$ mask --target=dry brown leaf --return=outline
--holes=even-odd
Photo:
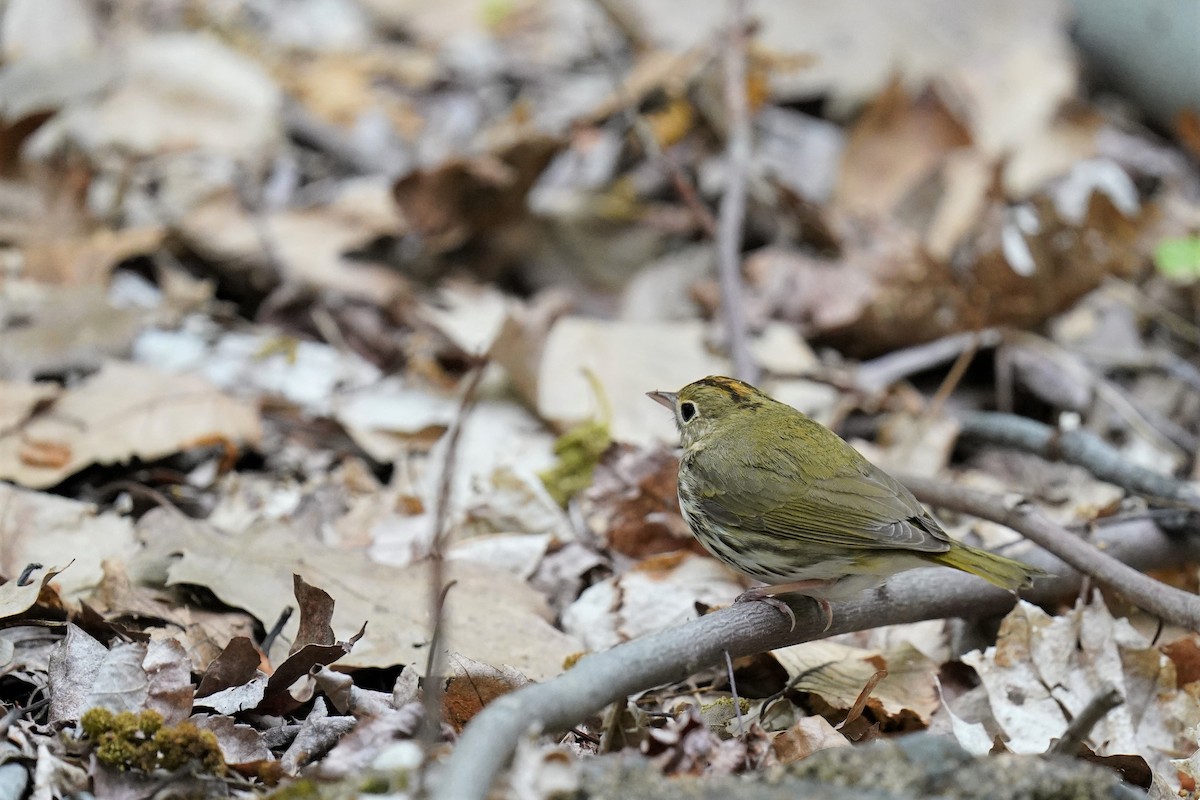
[[[38,152],[52,152],[66,139],[97,160],[114,152],[153,157],[192,149],[246,159],[259,164],[281,143],[281,92],[258,65],[208,33],[170,33],[135,39],[118,49],[121,79],[98,97],[77,104],[69,114],[59,114],[39,134]]]
[[[508,666],[494,666],[476,661],[456,653],[451,653],[448,657],[449,674],[443,697],[443,709],[445,720],[459,732],[479,711],[493,700],[528,683],[528,679],[518,671]]]
[[[1051,197],[1040,196],[1014,209],[996,201],[988,205],[967,241],[976,255],[968,276],[950,263],[936,261],[923,249],[919,233],[896,221],[876,220],[835,259],[821,259],[796,251],[768,248],[749,255],[746,264],[750,301],[757,315],[774,316],[800,324],[805,336],[831,345],[849,354],[868,356],[936,339],[951,333],[1003,325],[1028,329],[1066,308],[1111,276],[1129,277],[1143,258],[1142,230],[1155,215],[1151,208],[1126,216],[1104,192],[1087,194],[1085,215],[1077,225],[1066,222],[1055,209]]]
[[[246,610],[271,625],[283,607],[293,602],[292,573],[325,588],[337,603],[332,625],[336,634],[346,637],[367,620],[369,632],[339,664],[342,668],[414,665],[423,669],[428,656],[427,569],[423,563],[401,568],[371,561],[363,550],[339,550],[302,534],[289,522],[263,522],[236,536],[222,534],[202,523],[181,524],[175,517],[152,510],[138,524],[147,546],[145,568],[168,568],[168,582],[207,586],[226,604]],[[461,561],[446,564],[446,579],[457,582],[448,594],[444,633],[447,648],[487,664],[508,664],[537,681],[560,673],[565,657],[582,649],[576,640],[552,627],[544,598],[522,581],[503,571]],[[294,620],[286,627],[271,655],[285,655],[298,625]]]
[[[971,144],[971,134],[932,91],[913,98],[899,82],[895,82],[875,98],[852,128],[842,156],[842,165],[833,199],[834,207],[844,213],[867,216],[885,215],[895,211],[914,190],[945,164],[950,154]]]
[[[225,193],[196,208],[179,222],[179,234],[187,246],[228,272],[251,270],[259,284],[282,280],[320,289],[328,289],[382,304],[409,293],[408,282],[397,271],[377,263],[347,256],[382,237],[399,236],[405,229],[383,182],[371,178],[343,183],[332,201],[317,207],[282,211],[259,217],[252,215],[233,193]]]
[[[1184,688],[1189,684],[1200,681],[1200,638],[1194,633],[1163,645],[1160,648],[1174,663],[1179,685]]]
[[[216,609],[211,610],[188,605],[188,601],[177,591],[158,589],[140,584],[134,585],[127,574],[124,563],[114,558],[102,561],[103,579],[86,598],[86,602],[109,622],[137,630],[146,630],[157,637],[162,635],[164,627],[183,646],[193,672],[204,673],[232,641],[245,640],[254,632],[257,623],[245,612]]]
[[[202,676],[196,691],[196,698],[202,698],[230,688],[244,685],[256,676],[262,663],[262,655],[249,637],[239,636],[233,638],[219,655],[213,659]]]
[[[679,511],[676,480],[678,461],[674,454],[663,448],[644,449],[618,443],[608,449],[595,469],[592,485],[579,498],[579,511],[595,536],[616,552],[638,559],[658,554],[690,549],[699,554],[705,552],[692,536]]]
[[[775,736],[772,741],[772,751],[780,764],[786,764],[803,759],[815,752],[833,747],[841,747],[850,746],[850,742],[822,716],[809,716],[799,720],[789,728]]]
[[[24,277],[42,282],[65,285],[103,284],[119,263],[136,256],[150,254],[161,248],[167,232],[163,227],[143,227],[118,229],[101,228],[83,236],[64,238],[56,232],[49,231],[26,242],[22,248]]]
[[[231,717],[224,716],[196,715],[188,719],[201,730],[210,731],[216,736],[224,761],[231,766],[249,765],[255,768],[256,776],[262,776],[259,768],[262,763],[274,761],[274,757],[263,740],[263,735],[251,725],[239,724]]]
[[[184,721],[190,716],[194,697],[194,689],[191,678],[191,665],[183,646],[175,639],[160,639],[149,642],[142,663],[147,679],[147,689],[146,708],[161,714],[166,725],[174,725]]]
[[[939,704],[937,689],[937,664],[904,641],[889,652],[872,651],[825,641],[816,641],[772,651],[772,655],[787,672],[790,680],[800,679],[795,685],[798,690],[813,692],[834,708],[848,710],[852,708],[863,690],[879,670],[886,670],[887,675],[875,688],[867,702],[867,707],[889,717],[897,717],[906,712],[913,714],[926,726]]]
[[[30,571],[6,576],[6,582],[0,586],[0,621],[23,614],[35,605],[47,585],[63,568],[53,567],[47,568],[37,564],[30,564]]]
[[[147,651],[147,644],[116,642],[110,650],[73,624],[68,624],[67,634],[57,645],[51,655],[49,671],[50,719],[55,722],[75,722],[89,708],[101,706],[117,711],[128,710],[137,712],[144,708],[148,695],[148,679],[142,663]]]
[[[0,431],[6,431],[19,425],[41,404],[58,396],[62,389],[58,384],[50,382],[38,382],[34,383],[0,380]]]
[[[425,249],[433,253],[447,252],[461,246],[474,237],[511,225],[527,215],[525,197],[563,142],[558,139],[538,134],[527,133],[512,144],[470,159],[453,159],[435,168],[416,171],[398,180],[393,187],[394,195],[407,223],[422,236]]]
[[[34,488],[49,488],[87,465],[122,463],[135,457],[151,461],[191,447],[222,443],[229,447],[258,441],[261,431],[256,407],[218,392],[205,380],[189,375],[168,375],[124,362],[108,362],[101,371],[63,393],[49,410],[14,431],[0,435],[0,478]],[[65,448],[65,459],[44,466],[26,457],[31,444],[38,448],[53,447]]]
[[[325,591],[304,581],[300,575],[293,575],[294,591],[300,616],[298,629],[289,656],[308,644],[331,645],[337,641],[331,625],[335,604],[334,599]]]

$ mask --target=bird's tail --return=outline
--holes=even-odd
[[[1001,588],[1012,591],[1032,585],[1034,579],[1048,575],[1045,570],[980,549],[961,544],[955,543],[948,552],[935,555],[932,560],[943,565],[976,575]]]

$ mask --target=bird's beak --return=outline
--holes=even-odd
[[[648,397],[662,405],[670,410],[674,413],[677,399],[677,393],[659,391],[652,391],[646,393]]]

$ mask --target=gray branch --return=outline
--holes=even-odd
[[[1003,614],[1013,606],[1015,597],[974,577],[949,570],[917,570],[896,576],[882,587],[848,603],[835,605],[832,628],[823,634],[824,618],[809,599],[800,597],[792,601],[797,623],[790,632],[787,620],[773,608],[760,603],[737,604],[688,623],[584,657],[572,669],[545,683],[530,685],[494,701],[469,723],[441,773],[433,796],[439,800],[484,800],[495,777],[509,761],[519,738],[531,730],[565,730],[613,702],[652,687],[682,680],[697,671],[720,663],[726,650],[735,658],[836,634],[895,624],[951,617],[978,618]],[[1147,520],[1108,525],[1095,539],[1108,554],[1138,569],[1158,568],[1200,558],[1200,545],[1189,537],[1170,538]],[[1031,551],[1024,560],[1053,574],[1023,594],[1033,602],[1052,603],[1075,595],[1081,587],[1081,574],[1044,551]]]
[[[1033,505],[1022,500],[1011,502],[1004,497],[930,479],[906,477],[902,480],[922,502],[1000,523],[1012,529],[1103,585],[1118,591],[1136,606],[1170,623],[1200,632],[1200,597],[1168,585],[1130,567],[1052,521]]]
[[[1084,430],[1063,431],[1028,418],[995,412],[969,412],[956,416],[961,426],[960,435],[966,438],[1034,453],[1048,459],[1064,461],[1084,467],[1099,479],[1113,483],[1131,492],[1159,499],[1194,510],[1200,510],[1200,490],[1195,483],[1163,475],[1133,464],[1114,447],[1099,437]]]

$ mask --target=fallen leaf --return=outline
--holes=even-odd
[[[393,186],[393,193],[407,223],[421,235],[426,250],[433,253],[447,252],[463,245],[475,236],[507,226],[527,215],[525,197],[562,143],[556,138],[528,132],[513,142],[476,157],[451,159],[433,168],[418,170],[399,179]]]
[[[142,711],[148,696],[148,679],[142,664],[147,651],[146,644],[117,642],[110,650],[72,624],[68,624],[67,633],[50,656],[49,683],[51,702],[49,714],[52,722],[77,722],[85,710],[96,706],[102,706],[114,711]]]
[[[67,140],[97,160],[107,153],[124,153],[153,157],[170,152],[201,150],[262,163],[281,142],[280,111],[283,99],[278,88],[258,65],[209,34],[180,32],[137,38],[119,50],[121,79],[98,96],[77,104],[67,113],[56,116],[39,135],[38,152],[52,152]]]
[[[934,93],[928,91],[913,98],[900,82],[895,82],[876,97],[851,128],[842,159],[833,199],[834,206],[845,213],[866,216],[891,214],[934,171],[940,169],[954,151],[968,147],[971,143],[971,134]]]
[[[147,644],[142,664],[147,680],[147,695],[145,708],[156,711],[161,714],[165,724],[174,725],[184,721],[190,716],[194,697],[194,690],[191,678],[191,665],[183,646],[173,639],[155,639]]]
[[[0,431],[8,430],[17,426],[24,422],[38,406],[57,397],[62,390],[58,384],[50,382],[38,382],[10,381],[0,380]]]
[[[443,697],[443,709],[446,721],[458,732],[481,710],[494,699],[517,689],[530,681],[518,671],[506,666],[496,667],[470,659],[452,652],[448,658],[449,673]]]
[[[334,599],[325,591],[304,581],[300,575],[293,575],[295,597],[300,616],[298,629],[289,654],[293,655],[302,647],[312,644],[325,646],[334,644],[336,640],[331,624],[335,605]]]
[[[371,561],[363,551],[332,548],[313,537],[297,539],[297,530],[287,522],[264,522],[236,536],[225,535],[200,522],[182,524],[172,516],[152,511],[140,520],[139,529],[149,548],[143,558],[166,569],[168,583],[206,586],[228,605],[245,609],[269,626],[283,607],[293,602],[292,574],[302,574],[308,582],[324,587],[337,602],[332,625],[343,636],[369,621],[368,634],[338,664],[344,668],[388,667],[411,664],[423,668],[427,660],[428,626],[427,566],[423,563],[400,568]],[[551,626],[545,600],[525,583],[503,571],[465,562],[446,563],[446,578],[456,583],[448,594],[444,631],[446,647],[487,664],[508,664],[537,681],[560,673],[565,657],[580,650],[578,642]],[[286,626],[276,645],[285,654],[294,639],[297,621]]]
[[[90,285],[60,287],[14,280],[5,282],[0,298],[0,316],[6,318],[2,330],[4,347],[0,347],[0,376],[24,379],[35,375],[56,374],[73,369],[94,369],[102,366],[107,358],[124,356],[128,353],[145,316],[143,311],[113,307],[102,286]],[[36,384],[28,384],[25,393],[35,390]],[[14,320],[20,320],[23,324],[13,325]]]
[[[590,586],[562,614],[563,630],[581,640],[589,651],[604,650],[622,642],[698,618],[697,604],[712,606],[729,603],[745,589],[736,575],[714,559],[683,552],[659,556],[643,561],[634,569],[621,575],[611,577]]]
[[[118,264],[129,259],[154,253],[161,247],[166,237],[166,231],[162,226],[117,229],[99,228],[86,235],[64,238],[53,231],[47,231],[44,236],[32,238],[23,245],[22,253],[25,260],[23,275],[33,280],[60,285],[103,285]]]
[[[819,750],[835,747],[846,747],[852,744],[822,716],[809,716],[799,720],[788,729],[776,735],[772,740],[772,749],[779,764],[787,764],[804,758]]]
[[[31,564],[19,574],[8,578],[4,584],[0,586],[0,621],[21,615],[36,604],[47,585],[63,568],[54,567],[46,568],[39,564]]]
[[[332,200],[323,206],[282,211],[256,218],[232,193],[222,194],[195,208],[178,223],[180,237],[189,248],[220,265],[225,272],[249,271],[258,275],[257,282],[287,281],[378,302],[409,294],[409,285],[402,275],[387,266],[351,256],[381,237],[402,235],[403,223],[390,200],[385,185],[378,180],[362,179],[342,185]]]
[[[334,716],[329,714],[326,703],[322,698],[318,698],[313,708],[301,724],[299,732],[280,759],[282,769],[285,774],[296,775],[302,767],[320,758],[332,749],[340,739],[354,728],[357,721],[353,716]]]
[[[131,519],[112,512],[98,513],[94,505],[0,483],[0,539],[5,545],[0,554],[0,575],[17,576],[31,563],[53,563],[55,559],[66,557],[73,560],[71,568],[56,576],[55,584],[64,598],[74,600],[85,596],[101,583],[104,573],[102,564],[106,558],[129,558],[138,550]]]
[[[203,698],[221,691],[246,684],[258,674],[262,659],[262,655],[251,639],[243,636],[233,638],[219,655],[210,664],[202,676],[196,691],[196,698]]]
[[[151,461],[204,442],[221,441],[239,444],[257,442],[261,434],[257,410],[245,402],[223,395],[202,379],[190,376],[172,376],[123,362],[108,362],[101,371],[62,394],[52,408],[17,430],[0,435],[0,478],[34,488],[49,488],[87,465],[120,463],[136,457]],[[60,465],[40,466],[21,460],[24,445],[29,441],[69,447],[69,459]]]
[[[1157,777],[1178,788],[1173,758],[1185,758],[1194,752],[1198,742],[1188,730],[1200,723],[1200,704],[1193,695],[1178,690],[1175,665],[1124,619],[1114,619],[1096,592],[1088,603],[1079,602],[1069,613],[1054,618],[1023,600],[1004,620],[995,646],[965,655],[962,660],[976,670],[986,690],[995,722],[1006,737],[1008,749],[1016,753],[1041,753],[1065,731],[1068,721],[1111,683],[1126,701],[1111,711],[1092,728],[1085,742],[1099,755],[1139,755],[1145,758]]]
[[[638,559],[658,554],[691,549],[698,553],[704,552],[692,535],[678,508],[677,487],[678,458],[665,448],[643,448],[618,444],[609,448],[597,466],[591,486],[581,494],[578,504],[580,514],[594,535],[618,553]]]
[[[884,670],[887,674],[871,693],[866,706],[888,717],[897,717],[908,711],[926,726],[939,704],[937,685],[938,665],[906,642],[901,642],[893,651],[881,652],[857,648],[826,641],[816,641],[771,651],[772,655],[785,670],[797,690],[810,692],[817,695],[834,708],[848,710],[853,707],[863,689],[878,671]]]
[[[705,344],[704,324],[694,321],[666,322],[625,322],[573,317],[560,318],[551,329],[539,369],[537,411],[544,419],[563,430],[596,414],[592,390],[583,370],[594,373],[612,406],[611,430],[615,440],[637,444],[674,442],[677,436],[671,416],[644,396],[648,390],[673,391],[705,375],[726,373],[729,362],[711,354]]]
[[[224,761],[229,765],[256,765],[260,762],[274,761],[274,757],[264,742],[262,734],[251,725],[239,724],[231,717],[215,715],[194,715],[188,719],[199,729],[210,731],[216,736]]]

